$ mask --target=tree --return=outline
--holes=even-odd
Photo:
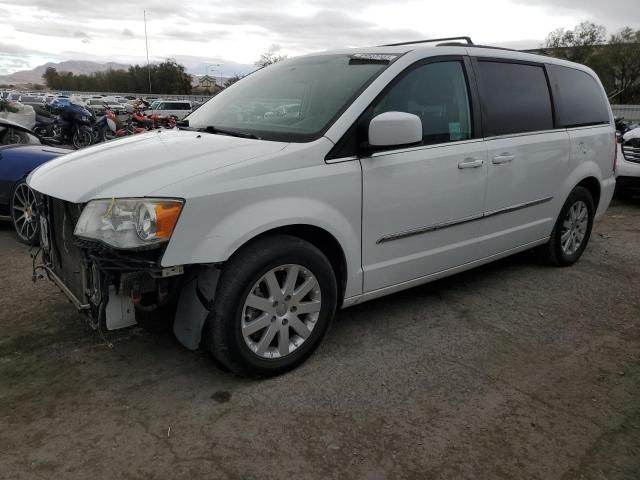
[[[244,77],[244,75],[243,75],[236,74],[231,77],[227,78],[224,83],[224,87],[226,88],[232,85]]]
[[[610,96],[614,96],[616,103],[636,103],[640,101],[640,30],[635,31],[629,27],[625,27],[615,34],[611,35],[608,44],[602,51],[597,63],[592,68],[596,69]]]
[[[158,85],[153,90],[163,93],[187,94],[191,92],[191,76],[186,73],[184,67],[173,60],[169,59],[159,64],[152,66],[151,74],[152,78],[152,84]]]
[[[276,45],[272,45],[267,51],[260,55],[260,59],[255,62],[255,65],[260,68],[263,68],[267,66],[278,62],[286,59],[288,55],[280,55],[276,53],[279,51],[279,47]]]
[[[546,53],[556,57],[587,65],[597,73],[610,99],[616,103],[640,103],[640,30],[634,30],[630,27],[626,27],[611,35],[607,41],[605,27],[584,21],[572,30],[557,29],[549,34],[546,39],[544,45]]]
[[[70,72],[57,72],[55,68],[49,67],[42,76],[49,88],[54,89],[74,91],[130,92],[143,93],[149,93],[149,67],[145,66],[135,65],[126,70],[113,70],[101,71],[88,75],[83,74],[75,75]],[[185,71],[184,67],[172,60],[168,60],[159,64],[150,65],[153,91],[157,93],[168,94],[191,94],[191,77]]]
[[[54,89],[58,88],[58,84],[59,76],[57,70],[53,67],[48,67],[43,74],[42,77],[46,84],[50,89]]]
[[[572,30],[566,30],[562,28],[552,31],[547,37],[544,43],[544,47],[549,50],[553,56],[580,63],[587,63],[591,58],[599,46],[605,44],[606,40],[606,31],[604,27],[591,22],[582,22]]]

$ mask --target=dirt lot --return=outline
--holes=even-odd
[[[16,242],[8,226],[0,225],[0,476],[4,479],[198,478],[217,479],[432,479],[640,479],[640,202],[614,205],[596,228],[587,252],[576,266],[562,270],[543,266],[529,253],[341,312],[323,347],[301,368],[283,377],[260,382],[237,379],[218,369],[204,352],[189,353],[168,334],[152,334],[137,328],[109,335],[114,347],[110,350],[55,288],[43,281],[33,286],[27,249]]]

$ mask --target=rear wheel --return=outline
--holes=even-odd
[[[214,301],[214,310],[207,320],[208,324],[205,330],[210,351],[216,359],[236,374],[255,377],[276,375],[294,368],[303,362],[321,342],[334,316],[337,299],[337,282],[330,263],[321,251],[306,241],[290,236],[275,236],[265,238],[246,247],[227,262],[221,275]]]
[[[588,243],[592,229],[595,212],[595,208],[592,196],[586,188],[578,186],[571,192],[564,205],[557,220],[548,243],[540,247],[540,252],[545,260],[556,266],[569,266],[576,262],[584,251]]]
[[[28,245],[37,245],[39,242],[39,226],[37,214],[37,202],[34,193],[23,179],[15,185],[12,193],[10,206],[12,222],[19,240]]]

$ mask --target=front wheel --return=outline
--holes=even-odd
[[[78,149],[86,147],[92,145],[94,141],[93,133],[90,127],[83,126],[75,129],[72,136],[72,143],[74,148]]]
[[[39,226],[37,212],[37,201],[34,193],[24,180],[20,180],[15,186],[12,193],[10,204],[11,216],[11,220],[19,240],[28,245],[37,245],[39,242]]]
[[[236,374],[244,376],[262,377],[280,374],[298,366],[317,348],[327,331],[335,313],[337,300],[337,282],[330,262],[318,248],[299,238],[283,235],[264,238],[244,248],[228,261],[223,270],[214,300],[214,308],[207,321],[205,338],[214,357]]]
[[[548,243],[540,247],[540,252],[546,261],[557,266],[568,266],[573,264],[580,258],[588,243],[592,229],[595,212],[595,207],[591,193],[584,187],[577,186],[573,189],[562,208]]]

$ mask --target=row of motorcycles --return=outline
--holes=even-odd
[[[36,114],[36,124],[33,130],[39,136],[54,143],[66,144],[78,149],[119,137],[138,134],[157,128],[174,128],[177,121],[176,117],[159,115],[146,115],[139,110],[132,113],[124,120],[108,109],[103,116],[98,117],[90,108],[75,104],[71,104],[51,111],[41,107],[34,107]]]

